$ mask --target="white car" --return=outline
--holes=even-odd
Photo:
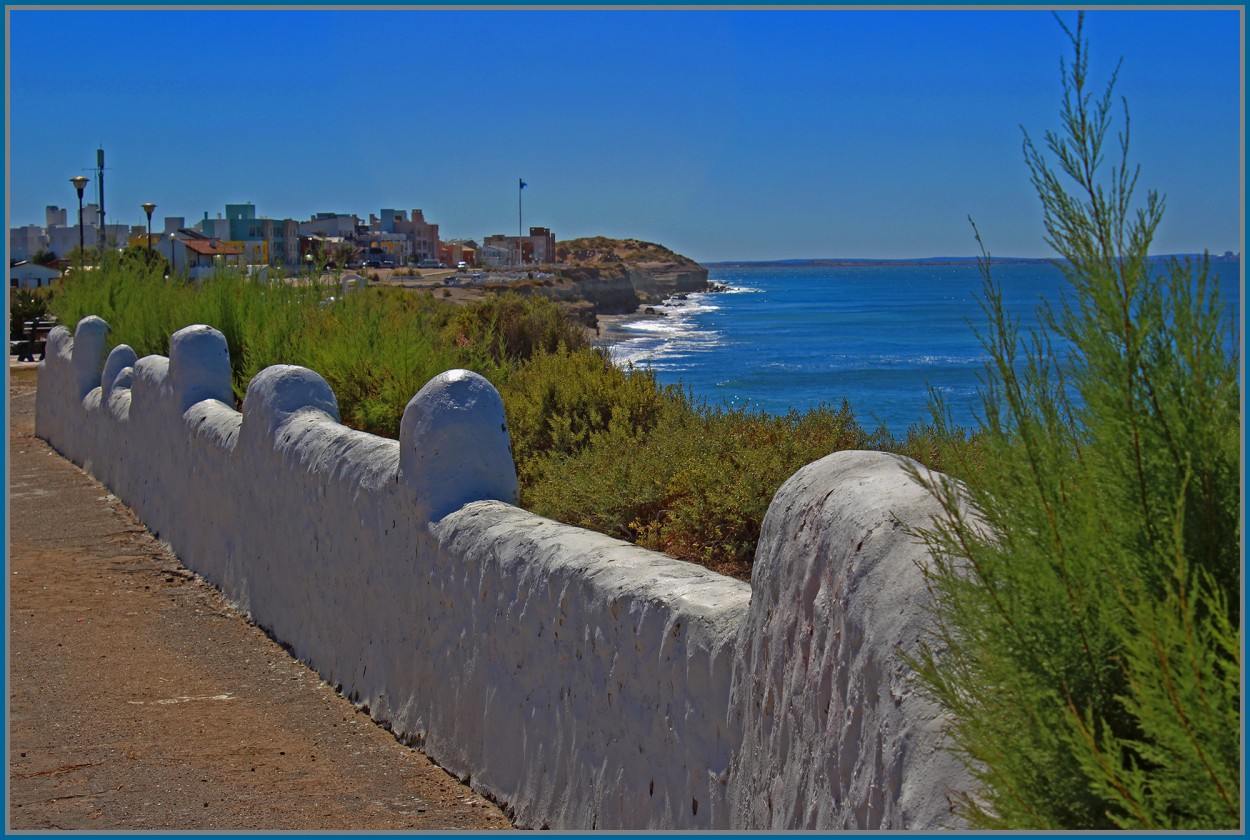
[[[465,270],[469,267],[466,261],[460,260],[457,265],[457,270]]]

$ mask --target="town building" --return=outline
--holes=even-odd
[[[72,217],[70,211],[54,206],[46,206],[43,250],[50,251],[63,258],[79,245],[80,238],[76,208],[72,214],[73,226],[63,224]],[[81,241],[85,248],[98,249],[100,242],[100,210],[98,204],[88,204],[83,206]],[[105,224],[104,229],[105,248],[123,248],[129,240],[130,226],[123,224]],[[23,245],[29,246],[29,238]],[[11,257],[16,257],[18,253],[12,253]]]
[[[221,239],[220,233],[228,234],[223,240],[229,246],[240,249],[243,263],[249,265],[292,266],[299,265],[300,251],[298,223],[292,219],[273,219],[256,216],[255,205],[248,203],[225,205],[225,220],[208,220],[213,236],[207,237]],[[218,221],[224,221],[226,225],[220,225]]]
[[[62,276],[61,270],[54,266],[48,266],[23,261],[10,265],[9,274],[10,287],[25,290],[43,288],[51,285]]]
[[[378,233],[399,234],[409,241],[408,255],[415,261],[438,257],[439,233],[438,225],[426,221],[421,209],[412,209],[410,219],[406,211],[384,208],[379,215],[370,214],[369,229],[371,237]]]
[[[319,212],[314,214],[310,220],[298,222],[298,233],[302,236],[312,236],[336,238],[354,240],[362,227],[359,217],[350,214],[323,212]]]
[[[528,236],[521,237],[498,234],[487,237],[482,244],[507,251],[510,255],[508,264],[541,264],[555,262],[555,237],[547,227],[530,227]]]
[[[217,268],[231,266],[241,267],[245,265],[245,250],[232,243],[206,236],[195,229],[184,228],[160,237],[159,243],[154,234],[154,248],[164,256],[175,274],[186,274],[190,279],[197,280],[209,275]]]
[[[485,264],[480,259],[481,246],[472,239],[458,239],[439,244],[439,261],[448,266],[457,266],[459,262],[463,261],[470,267],[479,267]]]
[[[23,261],[31,258],[41,251],[48,250],[48,238],[44,227],[36,225],[28,225],[9,229],[9,260]]]
[[[515,257],[515,248],[501,247],[483,244],[478,250],[478,265],[496,268],[503,268],[509,266]]]

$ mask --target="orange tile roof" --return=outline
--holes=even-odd
[[[243,253],[242,249],[229,245],[219,240],[180,239],[179,241],[188,249],[202,255],[210,256],[223,255],[239,255]]]

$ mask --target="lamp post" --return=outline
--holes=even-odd
[[[305,254],[305,259],[307,263],[308,267],[308,274],[309,282],[311,285],[312,279],[312,270],[313,256],[311,251]]]
[[[150,251],[152,247],[151,224],[152,214],[156,206],[154,203],[145,203],[140,206],[145,211],[147,219],[147,243]]]
[[[77,191],[78,203],[78,223],[80,246],[80,262],[83,261],[84,244],[83,231],[83,194],[85,186],[90,179],[80,175],[70,179]]]
[[[171,263],[170,275],[172,279],[176,271],[176,254],[175,250],[176,232],[171,232],[169,235],[171,255],[170,257]]]

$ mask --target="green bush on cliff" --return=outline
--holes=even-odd
[[[1173,263],[1162,278],[1146,257],[1164,205],[1152,191],[1138,210],[1132,199],[1138,170],[1127,161],[1128,117],[1110,179],[1102,181],[1103,143],[1111,122],[1113,79],[1100,99],[1090,93],[1081,23],[1070,36],[1076,56],[1065,69],[1061,132],[1045,134],[1045,154],[1026,139],[1026,157],[1043,207],[1048,241],[1058,253],[1072,293],[1060,311],[1042,310],[1044,330],[1024,342],[1004,309],[985,257],[987,371],[981,451],[985,460],[963,506],[953,484],[923,478],[945,507],[945,517],[923,534],[938,560],[929,574],[936,601],[930,648],[917,664],[926,689],[953,715],[952,735],[979,787],[964,793],[958,808],[977,827],[996,829],[1234,830],[1241,824],[1240,391],[1233,331],[1204,266]]]

